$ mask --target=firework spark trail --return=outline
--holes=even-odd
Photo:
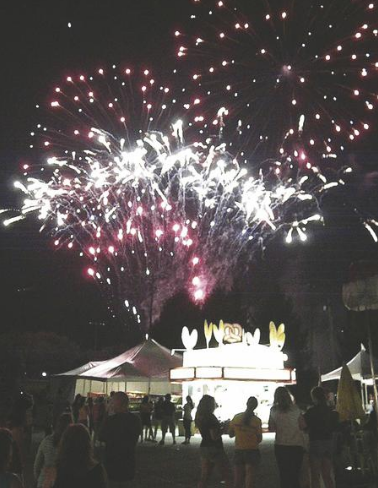
[[[309,158],[313,155],[327,155],[340,153],[352,142],[361,138],[370,128],[377,102],[378,43],[378,17],[376,5],[372,1],[335,0],[331,2],[308,0],[258,0],[251,2],[243,0],[199,0],[194,2],[190,23],[184,29],[175,31],[177,46],[176,50],[184,73],[189,72],[187,93],[197,100],[203,116],[196,119],[205,129],[218,122],[210,117],[219,106],[226,106],[229,113],[226,132],[228,141],[233,141],[234,152],[253,154],[255,160],[276,157],[278,153],[296,158]]]
[[[85,258],[87,275],[99,284],[115,317],[130,316],[145,329],[160,315],[164,303],[181,290],[187,290],[196,302],[202,303],[216,288],[230,289],[239,271],[260,247],[279,232],[283,232],[288,242],[307,239],[306,226],[322,220],[319,210],[319,200],[327,188],[343,184],[342,174],[330,182],[314,165],[295,165],[291,159],[271,161],[254,174],[228,152],[226,143],[219,137],[206,138],[193,123],[187,132],[175,114],[180,114],[184,104],[170,88],[158,85],[147,70],[134,80],[128,71],[115,71],[109,77],[100,69],[94,76],[68,77],[49,101],[48,123],[39,123],[32,133],[34,147],[45,163],[38,169],[25,168],[24,179],[14,184],[25,196],[21,212],[5,221],[5,226],[34,214],[42,222],[41,230],[52,236],[56,247],[79,252]],[[184,133],[190,134],[190,143],[184,144]],[[218,114],[221,130],[224,112]]]

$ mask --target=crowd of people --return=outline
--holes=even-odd
[[[332,460],[334,451],[334,434],[337,429],[338,419],[337,413],[328,406],[325,391],[320,387],[314,388],[311,393],[313,404],[304,414],[295,403],[288,389],[284,387],[278,387],[275,393],[269,419],[269,430],[275,433],[275,455],[280,478],[280,488],[299,488],[307,483],[302,477],[304,453],[308,452],[310,468],[311,488],[320,488],[322,478],[325,488],[335,488]],[[202,437],[201,449],[201,476],[199,488],[207,487],[213,469],[217,467],[226,487],[244,488],[252,488],[256,486],[256,470],[260,462],[259,445],[262,441],[262,422],[255,413],[259,401],[254,397],[250,397],[247,402],[246,410],[236,415],[231,422],[221,423],[214,414],[216,407],[215,398],[205,394],[198,406],[195,421]],[[234,474],[232,478],[230,465],[223,447],[222,433],[235,438],[234,465]]]
[[[129,410],[129,398],[125,392],[112,392],[108,403],[101,397],[94,400],[77,396],[70,408],[65,407],[57,416],[54,430],[43,439],[38,449],[34,464],[34,475],[37,488],[126,488],[135,475],[135,456],[137,443],[146,441],[157,442],[157,433],[161,428],[161,439],[158,445],[164,445],[169,430],[174,445],[176,441],[176,408],[169,393],[153,403],[147,395],[140,401],[139,416]],[[335,488],[333,469],[334,434],[338,426],[338,414],[328,405],[325,391],[320,387],[314,388],[311,393],[313,405],[305,412],[300,411],[287,387],[277,387],[269,419],[269,430],[275,433],[275,453],[281,488],[303,488],[304,455],[308,457],[311,488],[320,488],[322,478],[325,488]],[[245,411],[236,414],[232,420],[221,423],[214,413],[217,407],[214,397],[205,394],[196,407],[190,396],[186,397],[183,408],[184,446],[190,443],[194,426],[198,429],[201,438],[200,449],[200,473],[199,488],[204,488],[209,485],[212,474],[216,468],[226,488],[256,487],[256,475],[261,456],[259,446],[263,438],[262,422],[255,412],[259,404],[254,396],[247,399]],[[20,437],[20,426],[27,426],[26,415],[27,409],[24,404],[23,415],[21,407],[15,409],[10,417],[6,428],[0,428],[0,488],[23,488],[24,447]],[[222,435],[235,438],[235,445],[232,469],[223,445]],[[100,463],[95,457],[94,447],[103,446]],[[26,428],[24,439],[28,439]]]

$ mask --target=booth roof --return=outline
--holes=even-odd
[[[349,369],[354,380],[358,381],[362,381],[371,379],[370,360],[370,355],[361,344],[361,349],[359,353],[347,363]],[[342,367],[341,367],[321,376],[321,381],[323,382],[335,380],[339,380],[341,375]],[[374,357],[374,363],[375,371],[378,372],[378,359]]]
[[[175,354],[171,354],[170,350],[162,346],[152,339],[148,339],[142,343],[114,358],[96,363],[88,363],[74,370],[63,373],[59,376],[73,376],[85,379],[93,379],[104,380],[114,378],[124,378],[130,381],[135,378],[139,381],[145,379],[158,379],[165,380],[169,378],[169,371],[174,368],[182,366],[182,359],[181,355]],[[95,365],[92,367],[86,367],[90,364]]]

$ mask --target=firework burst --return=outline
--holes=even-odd
[[[21,212],[5,221],[6,225],[35,214],[42,223],[41,230],[50,234],[56,247],[79,252],[85,261],[84,267],[88,277],[100,285],[114,315],[131,317],[144,328],[148,328],[159,315],[165,302],[181,290],[186,290],[199,304],[217,288],[229,289],[255,252],[265,246],[267,241],[281,231],[289,242],[307,240],[306,227],[322,220],[319,210],[319,199],[330,188],[343,184],[342,175],[337,175],[335,180],[329,182],[318,167],[310,164],[298,165],[289,158],[269,161],[257,171],[249,170],[231,154],[220,136],[207,138],[192,124],[189,143],[185,144],[183,122],[173,115],[181,112],[182,105],[169,87],[159,85],[147,69],[133,78],[129,69],[114,69],[109,76],[101,69],[92,76],[81,75],[69,77],[54,92],[47,105],[46,123],[39,122],[32,134],[32,144],[42,165],[25,169],[24,179],[14,185],[25,194]],[[217,115],[222,127],[223,110]]]
[[[200,122],[211,127],[212,120],[208,117],[217,107],[224,106],[228,109],[227,139],[234,142],[235,151],[244,151],[256,161],[281,154],[297,158],[310,155],[317,156],[338,154],[369,131],[377,102],[377,82],[378,60],[377,52],[378,28],[377,8],[371,1],[337,0],[330,2],[307,0],[258,0],[251,2],[240,0],[199,0],[194,2],[190,26],[175,33],[177,44],[177,54],[190,75],[188,83],[194,98],[201,101],[202,112],[208,115]]]

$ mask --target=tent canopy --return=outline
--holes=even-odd
[[[182,357],[177,354],[171,354],[170,350],[162,346],[152,339],[147,339],[146,341],[125,352],[114,358],[105,361],[88,363],[76,369],[61,374],[58,376],[74,376],[78,378],[89,379],[104,381],[115,378],[119,379],[123,378],[129,381],[168,381],[170,369],[182,366]],[[88,367],[88,365],[93,365],[93,367]]]
[[[79,376],[84,373],[93,368],[101,364],[106,361],[91,361],[79,367],[69,371],[56,375],[57,376]]]
[[[349,369],[353,379],[357,381],[366,382],[366,380],[371,380],[370,357],[365,348],[361,344],[361,349],[359,353],[347,363]],[[335,380],[339,380],[341,375],[342,367],[341,367],[321,376],[321,381],[323,382]],[[374,362],[375,370],[378,371],[378,359],[374,357]]]

